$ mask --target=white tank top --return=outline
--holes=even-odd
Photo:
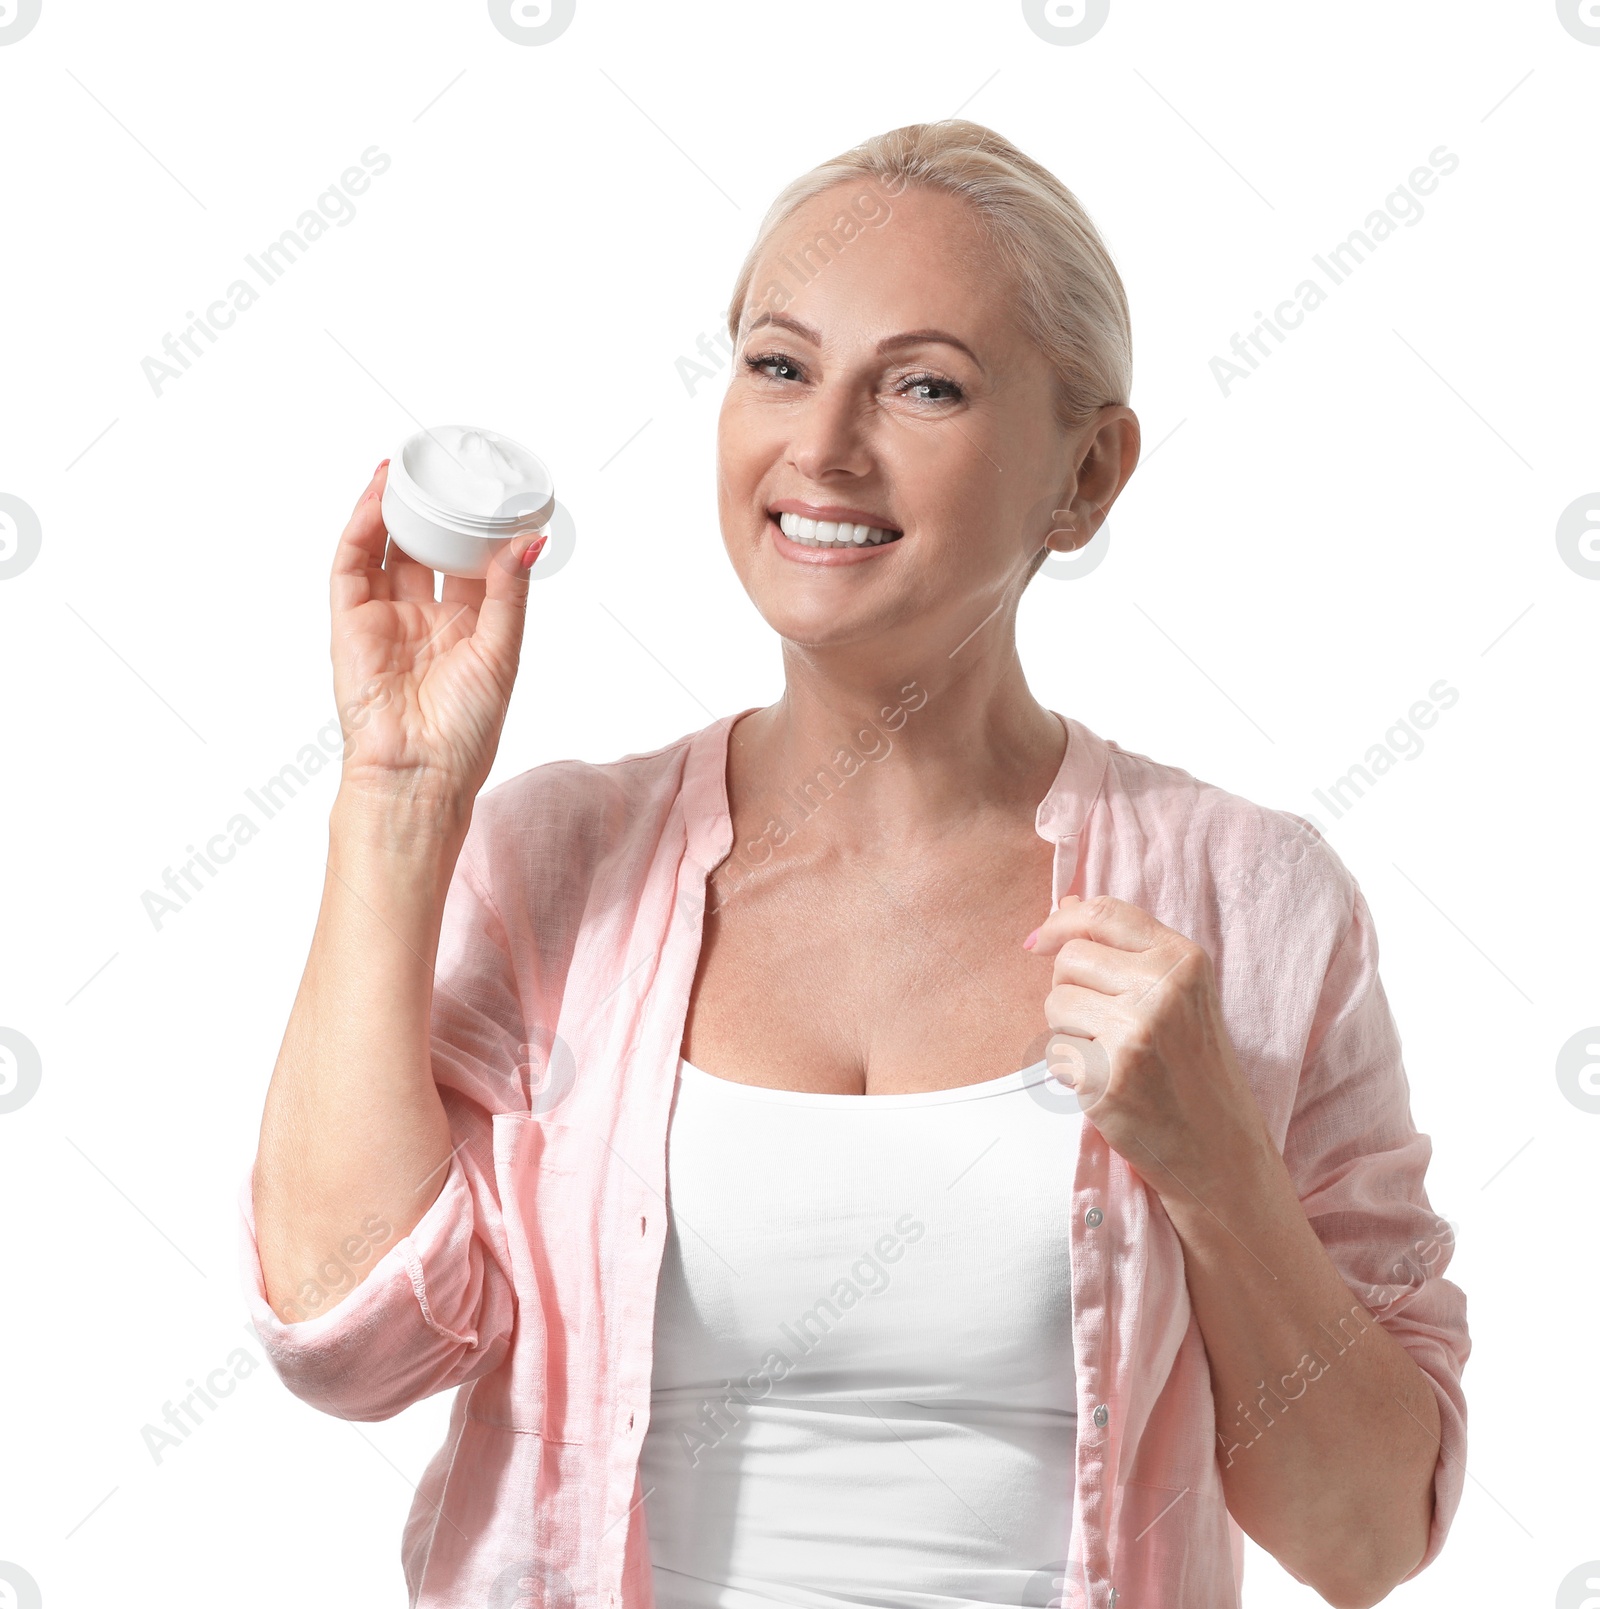
[[[682,1061],[668,1135],[668,1229],[657,1293],[650,1423],[641,1448],[641,1470],[657,1609],[770,1609],[773,1602],[830,1608],[959,1609],[1047,1602],[1070,1537],[1077,1417],[1071,1327],[1070,1192],[1082,1118],[1044,1064],[963,1088],[903,1095],[859,1096],[772,1090],[718,1078]]]

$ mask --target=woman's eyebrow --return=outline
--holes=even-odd
[[[985,366],[968,345],[953,335],[937,329],[928,328],[906,332],[886,338],[878,343],[876,350],[880,353],[902,346],[930,342],[947,344],[961,351],[981,370],[985,371]]]
[[[980,370],[987,372],[985,366],[968,345],[952,334],[935,328],[927,328],[904,332],[885,338],[877,343],[876,351],[881,354],[899,347],[921,343],[932,342],[947,344],[964,353]],[[755,318],[748,327],[747,334],[763,326],[774,325],[788,329],[816,346],[821,344],[820,332],[783,313],[764,313]]]
[[[752,333],[757,329],[770,325],[774,325],[788,329],[815,345],[821,345],[821,338],[819,332],[786,314],[778,313],[763,313],[754,318],[746,329],[746,334]]]

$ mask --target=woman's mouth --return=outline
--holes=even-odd
[[[784,535],[792,541],[805,545],[821,547],[878,545],[898,539],[903,533],[897,530],[876,527],[868,524],[809,519],[787,511],[778,516],[777,521]]]
[[[899,540],[904,532],[862,523],[812,519],[789,512],[769,513],[768,521],[776,547],[781,555],[794,561],[822,565],[848,564],[872,558]]]

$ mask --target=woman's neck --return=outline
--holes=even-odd
[[[1013,648],[1004,655],[975,656],[968,665],[939,667],[916,676],[884,675],[880,664],[852,674],[786,653],[786,690],[781,700],[736,722],[730,747],[729,782],[735,813],[759,813],[767,799],[803,799],[816,806],[812,828],[848,850],[942,835],[996,815],[1031,814],[1047,791],[1064,757],[1065,737],[1060,720],[1032,696]]]

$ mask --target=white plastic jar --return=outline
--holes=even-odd
[[[555,509],[554,482],[545,464],[532,452],[499,433],[482,428],[455,425],[423,430],[406,439],[391,459],[381,506],[384,523],[392,540],[413,559],[447,575],[482,579],[493,557],[508,541],[546,527]]]

